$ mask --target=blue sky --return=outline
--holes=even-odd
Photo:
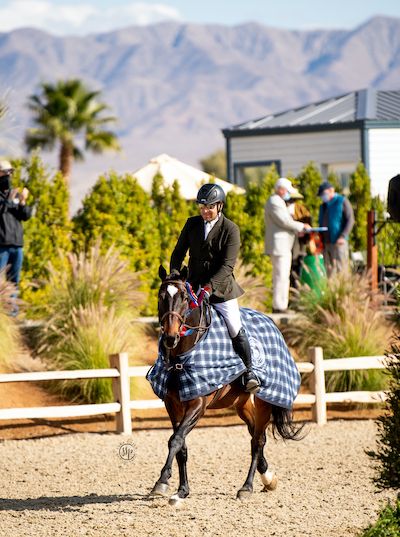
[[[95,33],[104,32],[125,26],[150,24],[166,20],[175,20],[182,22],[233,25],[254,21],[266,26],[294,29],[337,28],[354,28],[375,15],[382,15],[400,18],[400,0],[334,0],[328,3],[321,0],[195,0],[167,0],[135,2],[124,0],[0,0],[0,31],[8,31],[22,27],[36,27],[58,35]]]

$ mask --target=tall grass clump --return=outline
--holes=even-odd
[[[382,294],[371,291],[370,274],[350,274],[341,272],[315,283],[315,289],[303,285],[296,292],[297,296],[296,300],[301,318],[290,322],[282,330],[289,345],[295,348],[302,359],[306,359],[308,347],[319,346],[323,348],[325,359],[348,357],[383,355],[388,342],[392,335],[393,323],[381,315],[384,298]],[[326,374],[328,391],[378,390],[386,387],[387,380],[383,372],[372,370],[358,370],[356,371],[335,371]]]
[[[0,369],[4,371],[12,370],[21,346],[21,336],[14,317],[8,313],[15,307],[15,299],[13,296],[17,291],[15,284],[4,279],[5,269],[0,271],[0,335]]]
[[[37,352],[48,361],[54,369],[93,369],[109,367],[109,354],[124,352],[134,353],[136,339],[141,337],[140,327],[131,321],[139,315],[139,309],[144,300],[144,294],[139,289],[140,285],[139,274],[130,272],[128,268],[128,261],[119,260],[118,252],[111,246],[103,256],[100,251],[100,240],[97,240],[88,257],[83,253],[69,255],[70,271],[56,270],[50,263],[49,268],[50,305],[44,328],[40,331],[36,343]],[[88,379],[86,380],[58,382],[52,385],[55,390],[75,400],[92,403],[112,401],[111,379]]]
[[[246,293],[239,298],[239,306],[254,309],[261,312],[265,312],[267,310],[265,303],[268,297],[267,295],[268,291],[265,286],[264,277],[260,275],[255,277],[252,272],[254,267],[252,263],[245,265],[240,258],[236,263],[235,268],[235,278],[240,287],[242,287],[245,292]]]
[[[100,304],[96,305],[92,304],[84,308],[80,305],[78,311],[75,307],[71,312],[71,321],[72,329],[58,332],[60,339],[57,352],[54,359],[54,364],[57,368],[74,370],[83,369],[100,369],[109,367],[109,355],[121,352],[132,352],[134,346],[133,335],[130,321],[125,316],[117,316],[115,307],[106,308]],[[89,380],[63,381],[58,382],[54,385],[59,393],[73,399],[84,401],[88,403],[112,401],[112,386],[111,379],[87,379]]]

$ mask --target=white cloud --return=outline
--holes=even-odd
[[[162,4],[147,4],[139,2],[102,9],[94,4],[55,4],[46,0],[13,0],[4,7],[0,7],[0,31],[4,32],[23,27],[35,27],[59,35],[96,33],[109,31],[118,28],[134,25],[146,25],[168,20],[182,20],[181,14],[176,8]]]

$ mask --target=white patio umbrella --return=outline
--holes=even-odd
[[[179,183],[182,197],[188,200],[192,200],[196,199],[198,190],[203,183],[214,182],[223,188],[226,193],[232,190],[241,194],[245,193],[244,189],[220,179],[215,178],[201,170],[195,168],[165,154],[162,154],[152,159],[144,166],[133,173],[133,175],[138,181],[140,185],[146,192],[151,193],[153,181],[156,174],[159,173],[163,176],[164,181],[167,186],[171,186],[176,179]]]

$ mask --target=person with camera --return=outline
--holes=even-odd
[[[259,391],[260,383],[252,368],[250,345],[245,331],[242,326],[238,302],[237,298],[245,293],[237,283],[234,277],[233,272],[240,246],[240,232],[238,226],[223,215],[222,209],[226,199],[224,190],[217,184],[209,183],[203,185],[198,192],[196,202],[200,211],[200,215],[188,219],[181,233],[171,257],[170,268],[171,273],[175,270],[180,271],[182,263],[189,249],[189,281],[195,290],[200,289],[205,290],[204,296],[223,317],[227,326],[235,352],[239,355],[247,369],[242,378],[245,391],[255,393]]]
[[[25,186],[20,194],[19,189],[11,189],[11,179],[14,169],[8,161],[4,160],[0,162],[0,272],[8,266],[6,273],[6,279],[16,284],[18,289],[23,257],[23,230],[21,222],[31,219],[31,209],[26,203],[29,191]],[[16,305],[12,313],[15,315],[19,312]]]

